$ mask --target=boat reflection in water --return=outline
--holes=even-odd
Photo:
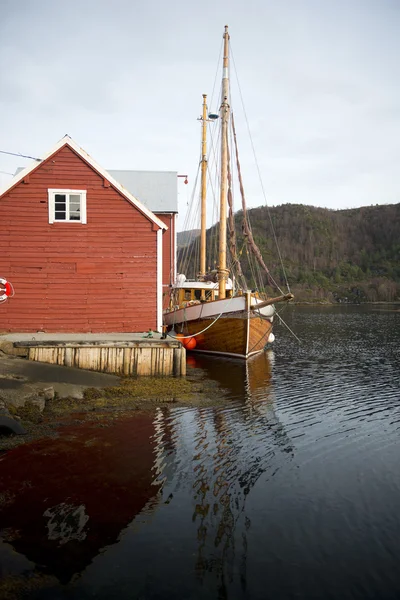
[[[193,533],[196,537],[192,553],[195,557],[194,567],[197,579],[203,584],[208,577],[212,578],[208,585],[217,586],[219,597],[225,597],[226,586],[233,583],[239,570],[241,586],[246,583],[247,535],[251,526],[251,519],[247,514],[246,503],[260,478],[264,481],[275,475],[282,465],[293,458],[293,446],[275,412],[271,373],[273,356],[271,352],[261,354],[246,362],[198,355],[189,357],[189,365],[203,369],[207,378],[216,380],[226,391],[230,402],[222,407],[214,408],[204,407],[192,411],[185,424],[186,436],[182,431],[182,414],[178,419],[175,414],[162,409],[158,410],[158,427],[160,440],[163,432],[168,444],[165,452],[159,452],[163,457],[162,466],[157,474],[158,480],[165,482],[164,494],[172,498],[185,493],[185,503],[192,505],[192,519]],[[180,523],[177,527],[189,527],[189,523]],[[179,520],[179,514],[172,514],[170,518]],[[177,441],[174,449],[172,442]]]

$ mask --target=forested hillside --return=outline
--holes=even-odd
[[[302,205],[287,204],[271,208],[261,207],[248,211],[254,238],[262,253],[264,258],[274,277],[284,286],[285,279],[274,240],[273,229],[276,236],[289,283],[298,300],[309,301],[318,300],[346,302],[381,301],[400,300],[400,205],[379,205],[347,210],[332,210]],[[240,210],[235,216],[239,250],[244,244],[241,224],[243,216]],[[215,248],[216,227],[207,231],[208,247]],[[252,284],[245,252],[243,252],[245,273]],[[216,263],[209,258],[209,267],[215,267]],[[198,239],[192,242],[193,249],[198,245]],[[192,276],[196,267],[193,263]]]
[[[196,230],[185,231],[177,233],[177,243],[179,248],[181,248],[185,247],[200,234],[200,229],[196,229]]]

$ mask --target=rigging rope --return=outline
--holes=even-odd
[[[231,116],[231,121],[235,146],[236,159],[240,190],[242,199],[243,215],[243,222],[244,234],[248,239],[251,249],[259,263],[267,274],[269,283],[278,289],[282,293],[279,286],[275,281],[271,275],[270,272],[263,259],[259,249],[255,243],[248,221],[246,202],[244,191],[238,152],[237,139],[233,113]]]
[[[220,129],[218,128],[218,133],[216,142],[213,132],[209,128],[211,141],[210,147],[209,158],[207,165],[207,171],[212,193],[212,223],[215,224],[218,219],[218,204],[215,190],[219,188],[218,156],[217,148],[218,148],[220,140]],[[218,245],[217,236],[217,229],[213,226],[210,231],[208,247],[207,251],[209,267],[214,269],[215,265],[211,264],[212,258],[217,255],[217,249]],[[216,171],[213,174],[212,170]]]
[[[237,253],[237,246],[235,222],[233,209],[232,188],[232,180],[230,164],[230,155],[229,146],[227,143],[227,176],[228,182],[227,197],[229,210],[228,213],[228,224],[229,238],[230,256],[233,272],[236,272],[237,276],[241,280],[243,280],[243,274]]]
[[[277,311],[275,314],[278,318],[279,320],[289,331],[297,340],[300,344],[301,342],[301,341],[298,337],[293,331],[287,324],[283,319]]]
[[[214,97],[215,88],[218,75],[218,74],[220,70],[220,64],[224,42],[222,38],[220,49],[219,56],[217,63],[216,71],[214,81],[212,92],[210,100],[210,105],[212,105]],[[221,90],[221,85],[220,88]]]
[[[189,209],[185,218],[184,225],[184,231],[193,231],[194,227],[193,228],[193,214],[192,209],[194,202],[194,198],[196,193],[197,185],[200,169],[200,163],[199,163],[197,172],[193,188]],[[178,272],[184,272],[189,262],[189,250],[193,252],[193,240],[189,240],[182,252],[179,258],[179,265]],[[195,213],[194,218],[197,218]],[[198,203],[195,204],[198,206]]]
[[[262,192],[270,223],[282,270],[284,276],[285,282],[289,292],[290,292],[290,288],[278,242],[269,207],[267,202],[266,195],[259,165],[256,155],[255,149],[251,133],[248,119],[244,104],[243,96],[241,88],[232,49],[230,46],[231,55],[237,82],[242,105],[251,145],[256,166],[258,174]]]
[[[225,307],[219,315],[215,318],[213,322],[201,331],[191,335],[187,336],[180,337],[179,339],[185,339],[195,337],[203,333],[208,330],[211,326],[215,324],[215,323],[226,311],[226,307],[228,307],[233,298],[233,296],[231,296],[228,300]],[[184,317],[184,322],[183,320],[182,325],[183,325],[188,322],[187,321],[186,317]],[[168,333],[166,334],[170,336],[169,337],[175,338],[178,336],[174,336]],[[173,329],[175,326],[175,320],[172,325]],[[183,309],[184,310],[184,316],[185,314],[185,309]],[[183,310],[179,309],[177,310]],[[175,314],[174,317],[175,319]]]

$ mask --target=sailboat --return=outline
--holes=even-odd
[[[207,123],[219,116],[207,112],[207,96],[203,94],[201,166],[201,217],[199,270],[195,279],[187,279],[184,273],[179,273],[171,290],[169,306],[165,309],[163,317],[164,329],[170,335],[180,337],[186,348],[193,351],[211,353],[247,359],[263,350],[274,338],[272,331],[276,303],[290,301],[294,296],[290,293],[269,299],[262,290],[247,288],[240,265],[240,260],[236,251],[231,185],[230,151],[228,146],[229,126],[234,124],[229,102],[229,29],[225,25],[221,104],[219,112],[221,151],[219,181],[219,200],[218,263],[215,269],[206,269],[206,199],[207,159]],[[266,270],[269,280],[272,279],[259,251],[255,244],[245,209],[245,203],[239,163],[238,170],[243,209],[243,231],[252,253]],[[228,251],[227,238],[228,228],[230,241],[230,269],[227,260]],[[236,134],[233,128],[233,136],[236,141]],[[237,161],[238,151],[235,145]]]

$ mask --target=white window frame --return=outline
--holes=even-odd
[[[85,224],[87,223],[86,196],[87,190],[67,189],[48,189],[48,197],[49,219],[50,224],[58,223]],[[59,194],[70,195],[68,194],[80,195],[80,220],[70,220],[67,217],[65,220],[55,219],[55,194]],[[66,216],[69,217],[69,203],[67,200],[66,205]]]

